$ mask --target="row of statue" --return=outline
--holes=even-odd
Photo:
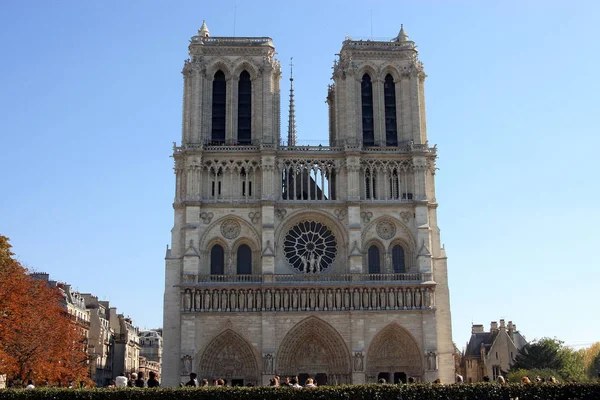
[[[374,310],[391,309],[395,310],[430,309],[434,307],[434,292],[432,287],[393,287],[389,288],[333,288],[255,289],[185,289],[182,293],[182,307],[184,311],[331,311],[362,310]]]

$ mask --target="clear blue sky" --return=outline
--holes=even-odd
[[[429,140],[439,148],[437,183],[439,222],[448,254],[454,340],[461,348],[470,335],[471,322],[488,324],[494,319],[513,320],[528,339],[550,336],[575,344],[600,341],[599,294],[600,264],[595,252],[600,244],[597,163],[600,146],[598,123],[600,1],[506,1],[409,1],[359,1],[239,2],[236,7],[236,36],[272,36],[285,72],[282,81],[282,133],[286,128],[289,57],[294,56],[298,134],[301,140],[326,140],[328,126],[325,99],[332,63],[346,35],[392,39],[403,23],[411,39],[417,42],[428,75],[426,91]],[[162,1],[4,1],[0,2],[0,169],[0,233],[9,236],[22,263],[107,300],[143,328],[161,327],[164,284],[164,257],[173,221],[174,176],[170,157],[172,142],[180,142],[182,91],[181,70],[189,41],[205,19],[213,37],[234,35],[234,2]]]

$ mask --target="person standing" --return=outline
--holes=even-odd
[[[148,388],[159,387],[160,387],[160,384],[158,380],[157,379],[156,373],[154,371],[150,371],[149,374],[149,380],[148,378],[147,384]]]
[[[121,372],[115,379],[115,386],[118,387],[127,387],[127,384],[128,380],[125,376],[123,372]]]
[[[197,374],[193,372],[191,372],[189,376],[190,378],[190,379],[185,385],[185,386],[192,387],[198,387],[199,385],[197,379]]]
[[[140,371],[138,375],[138,377],[135,381],[135,387],[142,388],[148,387],[147,386],[146,382],[144,379],[144,372],[142,371]]]

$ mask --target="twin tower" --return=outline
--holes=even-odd
[[[391,41],[345,40],[333,70],[334,83],[328,88],[329,122],[329,145],[309,146],[297,145],[292,102],[288,135],[281,137],[280,88],[281,71],[271,37],[212,37],[205,23],[188,45],[190,58],[184,64],[182,145],[174,147],[176,184],[171,248],[167,250],[164,307],[163,386],[177,386],[191,371],[206,379],[226,378],[232,385],[265,384],[272,375],[314,377],[321,385],[374,382],[383,377],[388,382],[406,381],[409,376],[425,381],[454,381],[454,370],[446,255],[440,244],[434,181],[436,149],[427,144],[424,90],[425,75],[415,45],[403,30]]]

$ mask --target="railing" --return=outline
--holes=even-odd
[[[209,285],[210,286],[225,283],[259,283],[263,284],[278,283],[315,283],[322,282],[333,283],[364,282],[406,282],[413,283],[431,280],[430,274],[418,273],[376,274],[362,274],[357,273],[353,274],[269,274],[263,275],[259,274],[253,275],[207,275],[183,274],[182,284],[201,284],[201,286]]]
[[[229,44],[234,45],[268,45],[273,46],[271,38],[267,37],[209,37],[193,36],[190,40],[191,43],[202,43],[208,45],[225,45]]]

